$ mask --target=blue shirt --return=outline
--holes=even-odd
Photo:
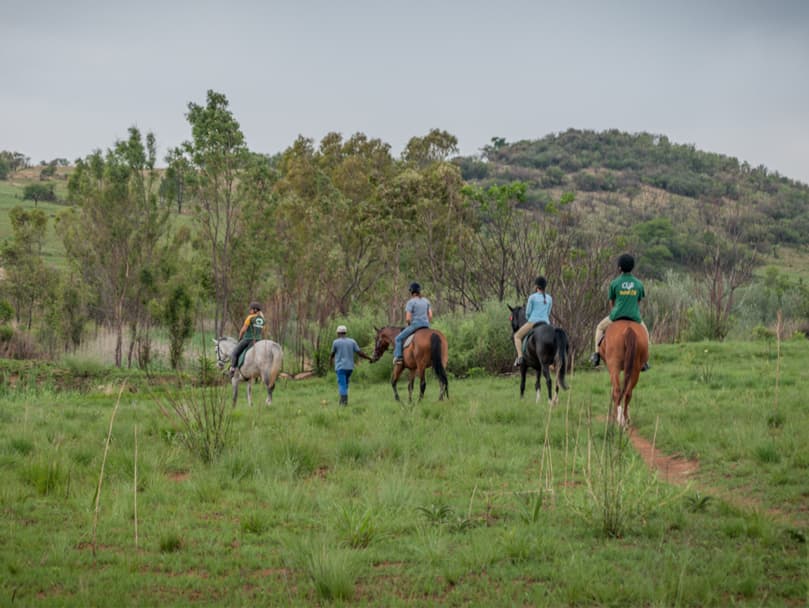
[[[360,348],[354,339],[346,337],[334,339],[331,354],[334,355],[334,359],[335,371],[342,370],[354,370],[354,353],[360,352]]]
[[[528,298],[526,309],[527,322],[536,323],[543,321],[550,324],[550,314],[552,306],[552,296],[540,292],[536,292]]]
[[[429,326],[429,321],[428,312],[431,306],[429,300],[423,297],[414,297],[407,301],[405,311],[411,313],[411,325],[422,325]]]

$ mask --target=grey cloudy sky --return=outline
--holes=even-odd
[[[131,1],[101,0],[0,2],[0,148],[23,152],[35,162],[60,157],[72,159],[112,146],[132,125],[154,133],[162,152],[191,137],[185,114],[189,101],[204,104],[208,88],[225,94],[252,150],[267,153],[282,152],[299,134],[319,141],[330,130],[348,136],[359,131],[387,142],[398,156],[409,138],[439,127],[458,136],[462,154],[475,154],[495,136],[511,141],[538,138],[570,128],[657,133],[704,150],[730,155],[809,184],[809,0],[598,1],[490,0],[440,1],[329,0]]]

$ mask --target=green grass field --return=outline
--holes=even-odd
[[[520,401],[517,376],[450,380],[450,402],[436,402],[437,382],[429,376],[425,401],[413,406],[395,404],[388,384],[370,381],[366,361],[358,369],[347,408],[338,408],[335,378],[279,382],[272,407],[246,407],[243,386],[224,454],[208,466],[186,449],[169,397],[177,393],[132,377],[118,403],[119,379],[88,380],[84,392],[58,390],[60,375],[30,366],[6,367],[0,400],[0,573],[0,604],[75,606],[102,605],[231,605],[504,606],[800,606],[809,601],[807,543],[809,512],[806,386],[809,342],[801,338],[778,346],[771,342],[657,346],[653,352],[653,369],[642,375],[631,410],[636,429],[665,453],[696,459],[700,468],[685,485],[669,485],[636,455],[623,434],[605,429],[609,381],[605,372],[574,372],[557,408],[534,403],[533,390]],[[96,513],[96,493],[103,462],[104,474]],[[105,460],[105,446],[114,410],[110,447]],[[201,388],[183,398],[199,400]]]

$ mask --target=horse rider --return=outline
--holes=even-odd
[[[433,317],[432,309],[429,300],[421,295],[421,287],[419,283],[414,282],[410,285],[409,290],[411,297],[406,304],[405,308],[407,325],[396,337],[394,341],[394,346],[393,361],[394,365],[399,365],[403,364],[403,345],[405,340],[418,329],[423,328],[429,328]]]
[[[538,276],[535,281],[535,292],[529,296],[525,309],[526,321],[513,335],[517,356],[513,366],[518,367],[522,364],[523,356],[523,340],[525,337],[537,323],[543,323],[550,324],[550,316],[553,300],[551,296],[546,293],[547,279],[543,276]]]
[[[250,303],[249,308],[249,312],[239,332],[239,341],[231,354],[231,362],[230,375],[233,376],[238,368],[238,361],[242,352],[251,345],[258,341],[263,339],[262,333],[265,324],[265,320],[261,310],[261,305],[255,301]]]
[[[618,258],[618,264],[621,274],[610,283],[609,296],[611,311],[608,316],[601,320],[597,326],[595,334],[595,352],[591,355],[590,360],[594,367],[598,367],[601,360],[598,350],[607,329],[612,322],[621,319],[626,319],[634,321],[642,325],[647,334],[647,342],[649,337],[648,329],[641,317],[639,304],[645,297],[645,290],[641,281],[631,274],[634,267],[635,261],[632,255],[625,253]],[[650,367],[647,360],[640,371],[646,371]]]

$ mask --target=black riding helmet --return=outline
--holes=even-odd
[[[260,311],[261,311],[261,305],[257,302],[251,302],[249,306],[250,309],[254,309]]]
[[[421,290],[421,286],[418,282],[414,282],[410,284],[409,291],[412,294],[420,294]]]

